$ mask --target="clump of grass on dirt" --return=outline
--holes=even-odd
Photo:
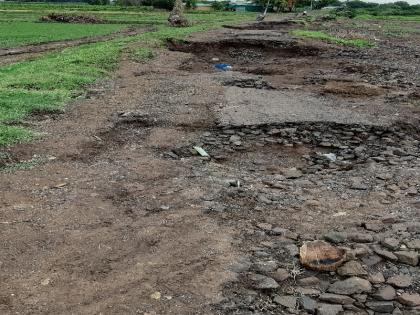
[[[321,31],[299,30],[295,30],[291,32],[291,34],[296,36],[309,38],[322,40],[331,43],[347,46],[366,47],[370,47],[375,46],[367,40],[365,39],[346,39],[334,36]]]
[[[145,62],[153,58],[155,55],[152,49],[148,47],[143,47],[136,49],[133,53],[134,59],[141,62]]]

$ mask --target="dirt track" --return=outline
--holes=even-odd
[[[419,239],[420,140],[418,103],[419,99],[418,56],[409,60],[405,54],[419,49],[419,35],[396,50],[389,41],[380,42],[377,49],[363,50],[289,38],[289,27],[270,25],[275,30],[227,29],[197,35],[182,43],[175,43],[148,64],[139,64],[124,59],[113,77],[91,88],[86,99],[70,104],[64,114],[44,114],[35,116],[27,122],[44,135],[41,140],[8,149],[10,160],[31,160],[40,163],[30,169],[6,169],[1,173],[0,228],[3,247],[0,256],[0,314],[285,314],[311,311],[298,310],[277,297],[309,297],[315,300],[340,276],[334,273],[319,273],[297,268],[296,250],[304,241],[322,238],[331,231],[347,231],[348,237],[336,242],[353,250],[366,246],[364,254],[356,253],[369,275],[380,272],[388,279],[397,273],[413,277],[410,285],[400,290],[410,293],[420,290],[419,267],[388,260],[373,249],[387,237],[395,237],[398,243],[415,252],[420,249],[404,245]],[[354,314],[364,314],[373,308],[370,295],[365,300],[350,293],[353,302],[327,304]],[[383,306],[414,315],[419,310],[396,300]],[[212,57],[232,64],[234,71],[225,73],[214,70]],[[261,274],[276,280],[279,287],[266,287],[255,274]],[[198,157],[191,148],[200,145],[210,154],[211,159]],[[310,276],[318,277],[310,286],[301,283]],[[370,280],[375,290],[384,284]]]

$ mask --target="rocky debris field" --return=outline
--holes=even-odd
[[[371,48],[346,47],[291,36],[289,31],[301,27],[296,23],[267,21],[259,24],[248,24],[194,35],[184,41],[169,40],[168,48],[146,63],[137,63],[126,57],[113,77],[90,88],[85,99],[75,101],[65,113],[35,115],[28,123],[46,136],[42,139],[5,150],[2,176],[1,221],[3,250],[0,257],[1,276],[0,312],[6,314],[217,314],[221,315],[326,314],[420,314],[420,308],[420,138],[418,102],[419,34],[413,33],[410,42],[373,33],[367,28],[358,32],[367,38],[377,38],[376,46]],[[312,24],[316,28],[336,32],[342,21]],[[226,72],[215,69],[215,63],[227,63],[233,68]]]

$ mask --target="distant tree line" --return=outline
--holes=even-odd
[[[420,5],[411,5],[404,1],[399,1],[392,3],[381,4],[370,2],[366,2],[359,0],[339,1],[341,0],[296,0],[295,7],[301,10],[311,8],[316,9],[320,9],[331,6],[339,8],[337,12],[338,15],[345,15],[349,17],[366,14],[377,16],[390,16],[392,15],[399,16],[420,15]],[[122,6],[145,6],[169,10],[173,7],[175,0],[48,0],[44,1],[40,0],[22,0],[18,2],[34,2],[57,3],[73,2],[87,3],[93,5],[106,5],[112,3]],[[287,0],[270,0],[270,10],[279,12],[287,10]],[[211,2],[213,10],[229,10],[229,1],[225,0]],[[188,9],[193,9],[198,5],[196,3],[204,0],[183,0]],[[268,0],[253,0],[264,7]]]

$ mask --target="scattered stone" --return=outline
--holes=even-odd
[[[288,270],[283,268],[278,268],[273,275],[272,275],[275,280],[279,282],[283,282],[284,281],[290,277],[290,274]]]
[[[339,267],[337,271],[339,275],[344,276],[354,276],[367,275],[367,273],[366,271],[360,263],[356,261],[350,261],[346,263],[343,266]]]
[[[376,272],[378,273],[371,274],[368,278],[369,281],[375,284],[377,284],[384,283],[385,281],[384,275],[380,272]]]
[[[300,260],[302,264],[306,267],[314,270],[323,271],[333,271],[343,263],[345,259],[345,250],[340,248],[335,247],[328,243],[320,240],[315,240],[317,241],[307,242],[302,245],[300,249]]]
[[[383,225],[382,225],[378,223],[374,223],[370,222],[371,223],[365,223],[364,225],[365,229],[370,230],[368,231],[378,232],[382,230],[383,229]]]
[[[357,301],[361,303],[365,303],[367,299],[367,294],[354,294],[353,296]]]
[[[398,260],[397,256],[393,254],[393,253],[383,249],[378,246],[374,246],[373,248],[376,254],[386,259],[394,262],[398,261]]]
[[[347,239],[347,234],[342,232],[329,232],[328,234],[324,235],[324,239],[328,241],[336,244],[345,242]]]
[[[244,272],[249,270],[252,265],[252,264],[248,257],[240,257],[238,260],[230,265],[229,269],[234,272],[239,273]]]
[[[364,257],[363,256],[362,261],[365,265],[369,266],[373,266],[377,264],[382,261],[382,258],[377,255],[369,255],[371,256]]]
[[[257,272],[266,273],[273,272],[278,266],[277,262],[275,261],[269,260],[271,261],[259,261],[254,264],[254,268]]]
[[[293,296],[274,296],[276,297],[272,300],[276,303],[283,306],[291,309],[295,309],[297,301],[297,297]]]
[[[294,292],[299,294],[300,295],[317,296],[320,294],[320,291],[316,289],[312,288],[304,287],[296,287],[295,289],[294,287]]]
[[[351,183],[350,186],[351,189],[360,190],[367,190],[368,188],[369,187],[365,184],[365,180],[362,178],[358,177],[354,177],[350,179]]]
[[[407,247],[411,249],[420,250],[420,239],[415,239],[410,241],[409,241],[405,243]]]
[[[318,304],[318,305],[316,309],[317,310],[316,314],[319,315],[336,315],[343,311],[343,309],[342,305],[324,304]]]
[[[392,277],[390,277],[387,281],[387,283],[395,287],[401,288],[405,288],[410,286],[412,283],[412,277],[411,277],[407,275],[396,275]]]
[[[282,175],[284,176],[288,179],[294,179],[302,177],[302,175],[303,175],[301,171],[295,168],[289,168],[291,169],[286,169],[282,171]]]
[[[373,236],[369,234],[365,233],[351,233],[347,235],[347,238],[351,241],[359,243],[370,243],[374,241]]]
[[[411,251],[398,251],[394,253],[397,258],[398,256],[398,261],[412,266],[416,266],[419,262],[419,256],[417,252]]]
[[[308,277],[300,279],[299,279],[298,283],[303,286],[309,286],[318,285],[320,283],[320,279],[316,277],[312,276],[313,277]]]
[[[369,308],[376,312],[381,313],[392,313],[393,309],[394,311],[394,306],[393,302],[387,301],[373,301],[369,302],[366,302],[365,305]]]
[[[260,222],[261,223],[257,223],[256,226],[260,229],[266,232],[270,232],[272,229],[272,225],[268,223]]]
[[[385,238],[381,243],[383,246],[389,249],[394,250],[398,249],[400,243],[398,239],[392,238]]]
[[[319,298],[321,301],[327,302],[335,304],[341,304],[343,305],[348,304],[352,304],[355,300],[349,296],[336,294],[326,293],[324,293],[320,295]]]
[[[371,292],[372,288],[370,282],[364,279],[356,277],[351,277],[351,278],[341,281],[334,282],[328,289],[329,292],[339,294],[348,295],[366,292]]]
[[[299,298],[299,304],[300,308],[312,314],[313,313],[315,312],[317,306],[317,302],[311,298],[306,296],[301,296],[303,297]]]
[[[382,300],[389,301],[394,300],[396,296],[396,292],[394,288],[392,286],[388,285],[385,286],[380,288],[376,293],[372,295],[373,298],[377,300]]]
[[[398,302],[399,302],[404,305],[412,307],[416,306],[420,306],[420,294],[416,293],[411,294],[407,293],[402,293],[398,298]]]
[[[252,287],[255,289],[275,289],[279,287],[279,284],[273,279],[269,277],[259,274],[252,274],[248,277],[252,282]]]
[[[285,248],[289,254],[289,255],[293,257],[298,255],[299,253],[299,248],[294,244],[288,244],[290,245],[286,245]]]

